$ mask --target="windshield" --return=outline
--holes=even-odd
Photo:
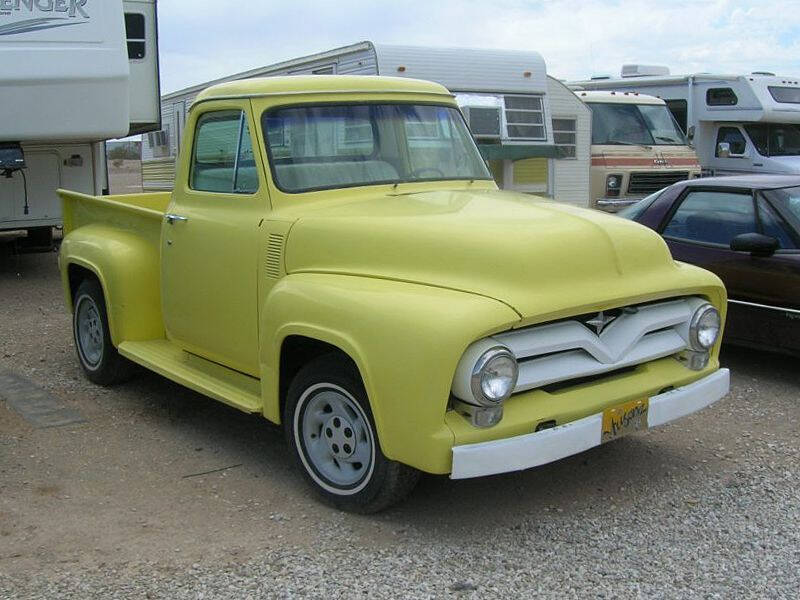
[[[612,103],[589,103],[592,113],[592,144],[629,145],[686,145],[686,140],[667,107],[660,104],[651,105]]]
[[[772,123],[766,124],[746,124],[745,128],[760,155],[769,157],[778,156],[795,156],[800,155],[800,125],[794,124]]]
[[[428,105],[394,104],[368,104],[364,105],[325,105],[285,108],[269,111],[262,118],[275,183],[283,191],[294,193],[314,190],[391,183],[464,179],[492,179],[459,110],[451,107]]]
[[[789,188],[786,188],[769,191],[770,197],[787,209],[798,222],[800,222],[800,187],[793,187]]]

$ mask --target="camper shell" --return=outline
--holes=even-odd
[[[15,166],[0,164],[0,231],[27,230],[29,235],[22,241],[25,247],[50,247],[53,227],[61,224],[61,204],[55,190],[68,188],[91,194],[108,193],[104,141],[160,128],[156,0],[117,0],[109,2],[73,2],[61,3],[9,0],[0,4],[0,62],[4,65],[0,75],[0,104],[4,112],[0,130],[0,142],[4,155],[15,155]]]
[[[746,75],[733,75],[702,73],[687,75],[670,75],[668,68],[624,65],[621,78],[600,78],[573,83],[587,90],[611,90],[651,94],[663,99],[695,148],[706,175],[723,175],[743,173],[800,174],[800,77],[779,76],[765,72],[756,72]]]
[[[194,86],[163,96],[161,106],[162,129],[143,137],[143,179],[145,188],[151,190],[172,190],[175,173],[175,159],[183,136],[188,110],[199,93],[211,85],[248,78],[288,75],[381,75],[429,80],[445,86],[454,94],[499,184],[507,189],[547,195],[572,204],[587,206],[589,198],[589,167],[590,111],[560,82],[547,76],[545,61],[538,52],[383,45],[365,41],[359,43],[247,71]]]

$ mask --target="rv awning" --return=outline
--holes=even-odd
[[[502,159],[518,160],[521,159],[538,157],[559,158],[561,154],[555,145],[533,145],[511,144],[504,145],[500,144],[478,144],[478,147],[485,160]]]

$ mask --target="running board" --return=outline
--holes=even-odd
[[[166,339],[143,341],[128,341],[120,343],[118,350],[120,354],[144,367],[191,389],[248,413],[262,412],[262,404],[260,380],[184,351]]]

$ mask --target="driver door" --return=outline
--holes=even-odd
[[[168,337],[185,350],[244,373],[258,376],[257,268],[260,244],[260,225],[268,206],[266,187],[253,151],[254,126],[244,101],[218,101],[200,104],[193,113],[187,131],[193,133],[191,154],[184,159],[162,230],[161,251],[163,312]]]

